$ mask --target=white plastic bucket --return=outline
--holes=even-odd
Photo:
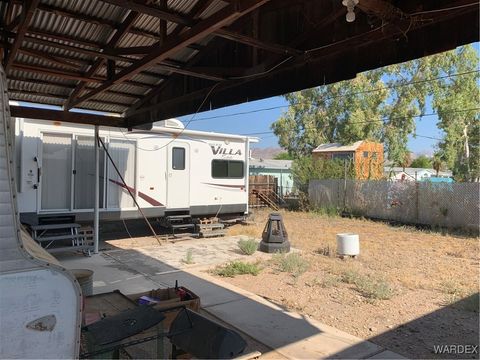
[[[359,255],[360,251],[359,237],[358,234],[348,233],[342,233],[336,235],[337,245],[337,254],[341,256],[355,256]]]

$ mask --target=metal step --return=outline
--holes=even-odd
[[[170,224],[170,227],[173,229],[179,229],[194,228],[195,226],[195,224],[187,223],[183,224]]]
[[[187,214],[183,214],[185,215],[171,215],[165,217],[168,219],[180,219],[191,218],[191,215]]]

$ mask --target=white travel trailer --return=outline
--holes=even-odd
[[[243,136],[187,130],[177,119],[168,119],[161,122],[150,131],[136,130],[129,132],[124,129],[102,127],[99,134],[125,182],[120,177],[104,151],[100,150],[100,219],[108,220],[137,218],[141,216],[126,187],[133,193],[138,203],[147,217],[162,217],[185,214],[193,217],[216,216],[242,216],[248,212],[248,165],[249,143],[258,139]],[[92,126],[28,119],[16,119],[16,158],[18,185],[18,203],[22,221],[31,224],[43,216],[75,215],[77,221],[92,219],[94,203],[94,130]]]

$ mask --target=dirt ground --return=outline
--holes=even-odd
[[[258,294],[286,308],[316,319],[346,332],[366,339],[411,358],[478,358],[478,354],[434,354],[434,347],[439,345],[468,344],[479,345],[479,316],[478,312],[479,238],[448,235],[406,227],[392,226],[384,223],[367,220],[325,216],[314,213],[296,212],[283,212],[284,221],[293,247],[301,250],[301,256],[309,265],[308,271],[298,275],[280,271],[275,261],[264,261],[259,265],[263,268],[259,276],[243,275],[225,279],[233,284]],[[336,242],[336,233],[353,232],[360,235],[361,255],[355,259],[343,260],[335,256]],[[251,225],[235,225],[229,229],[229,235],[247,235],[260,239],[269,211],[262,210],[254,212]]]

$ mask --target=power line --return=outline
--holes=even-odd
[[[346,123],[349,125],[358,124],[373,123],[380,122],[384,123],[385,121],[395,119],[404,119],[408,117],[406,116],[402,116],[400,117],[391,117],[378,120],[369,120],[353,122]],[[469,108],[471,109],[454,110],[446,112],[447,113],[458,113],[471,111],[480,110],[480,108]],[[424,114],[420,114],[411,116],[412,117],[420,117],[418,118],[425,117],[439,115],[438,113],[422,113]],[[270,131],[266,132],[259,132],[243,134],[248,136],[253,135],[259,135],[272,133],[274,131]]]
[[[418,133],[413,133],[412,136],[417,137],[426,138],[441,141],[442,139],[429,136],[417,134]],[[258,135],[267,134],[271,134],[274,132],[272,131],[268,131],[264,132],[260,132],[256,133],[246,134],[244,135]],[[265,137],[263,138],[268,138],[276,136],[277,135],[274,135]]]
[[[472,73],[476,73],[480,72],[478,69],[474,70],[451,74],[448,74],[440,77],[420,80],[387,86],[377,88],[373,89],[356,92],[352,92],[348,94],[338,95],[324,98],[321,100],[329,100],[337,98],[345,97],[363,94],[405,86],[421,84],[422,83],[442,80],[448,78],[459,76],[467,75]],[[189,123],[193,122],[210,120],[215,119],[227,117],[237,116],[250,114],[259,112],[268,111],[274,110],[282,108],[287,108],[292,105],[308,104],[312,104],[312,101],[300,101],[285,105],[281,105],[239,112],[221,115],[199,118],[189,121]]]

